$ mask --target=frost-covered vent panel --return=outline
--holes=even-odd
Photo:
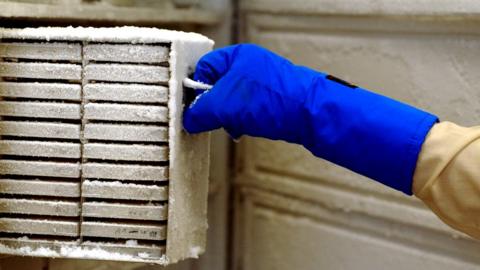
[[[181,97],[172,86],[172,76],[176,76],[170,57],[172,42],[154,43],[99,42],[79,39],[67,40],[53,40],[4,38],[0,44],[0,117],[0,243],[4,253],[34,252],[32,255],[165,262],[196,255],[182,251],[184,243],[175,244],[175,235],[197,230],[205,224],[194,225],[187,215],[184,221],[179,219],[174,205],[168,205],[179,197],[179,207],[188,207],[182,194],[169,194],[169,187],[182,193],[182,183],[175,187],[175,181],[192,181],[189,177],[170,179],[170,156],[175,160],[175,167],[182,166],[175,153],[189,149],[169,149],[181,147],[183,132],[179,130],[176,121],[182,111],[172,99]],[[180,209],[177,212],[188,214],[188,210]],[[170,225],[172,240],[167,237]],[[195,142],[207,144],[207,140]],[[174,170],[173,175],[182,175]],[[200,205],[204,202],[189,202]],[[196,243],[189,248],[198,248]],[[195,179],[201,182],[207,179]]]

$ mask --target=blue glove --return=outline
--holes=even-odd
[[[316,156],[327,160],[410,195],[412,194],[412,179],[421,146],[429,130],[438,119],[433,115],[410,106],[352,85],[332,76],[321,73],[305,67],[295,65],[286,59],[256,45],[243,44],[228,47],[211,52],[198,61],[194,76],[194,80],[215,86],[210,90],[199,94],[193,104],[185,111],[183,122],[188,133],[195,133],[223,128],[234,138],[247,135],[285,141],[302,145]]]

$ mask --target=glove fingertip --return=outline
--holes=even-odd
[[[215,116],[214,111],[215,107],[211,104],[210,98],[206,95],[209,93],[205,93],[197,97],[196,100],[192,103],[188,109],[186,109],[183,115],[183,124],[184,128],[187,132],[192,134],[209,131],[216,129],[221,127]]]
[[[194,120],[194,116],[190,113],[190,109],[189,109],[184,113],[183,118],[183,126],[187,133],[194,134],[204,131],[196,124],[198,123]]]

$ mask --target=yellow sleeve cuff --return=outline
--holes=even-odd
[[[448,225],[473,237],[480,239],[480,126],[467,128],[459,126],[450,122],[442,122],[433,126],[426,138],[419,156],[413,180],[413,192],[419,198],[441,219]]]

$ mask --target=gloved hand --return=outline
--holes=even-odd
[[[194,76],[194,80],[215,86],[210,90],[199,94],[196,100],[185,112],[183,121],[185,129],[190,133],[207,131],[223,127],[234,139],[246,135],[285,141],[302,145],[315,155],[342,166],[408,194],[412,193],[412,178],[419,152],[426,135],[437,119],[435,116],[407,105],[349,84],[336,78],[305,67],[295,65],[286,59],[258,46],[245,44],[232,46],[210,52],[198,62]]]

